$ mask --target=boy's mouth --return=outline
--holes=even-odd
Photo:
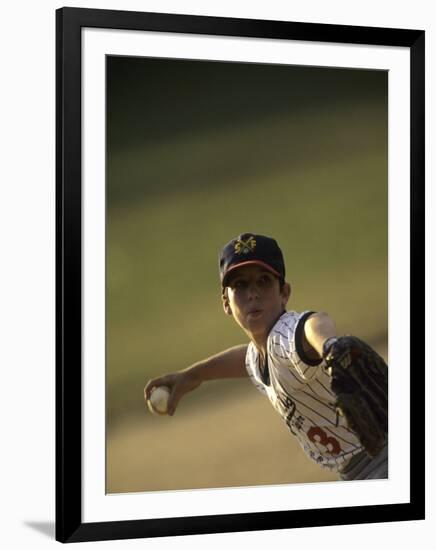
[[[248,315],[251,317],[257,317],[262,314],[263,310],[261,309],[253,309],[248,312]]]

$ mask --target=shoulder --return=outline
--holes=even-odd
[[[269,342],[269,352],[281,359],[290,359],[293,364],[297,365],[301,364],[305,366],[318,366],[321,361],[308,356],[305,347],[305,336],[306,324],[310,319],[319,314],[310,310],[300,312],[291,311],[283,314],[275,325],[270,333]]]
[[[278,320],[270,332],[268,340],[268,347],[270,352],[277,352],[281,349],[282,354],[288,355],[292,347],[294,347],[296,332],[301,330],[301,322],[306,316],[307,312],[287,311]]]
[[[293,311],[287,311],[281,316],[273,327],[270,333],[273,336],[281,332],[284,334],[288,334],[294,331],[300,318],[302,313],[297,312]]]
[[[273,327],[270,333],[270,339],[274,340],[293,339],[297,330],[301,330],[309,317],[315,313],[312,311],[302,311],[304,312],[289,311],[282,315]]]

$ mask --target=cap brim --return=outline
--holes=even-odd
[[[229,275],[239,268],[248,265],[259,265],[263,267],[267,270],[275,275],[280,278],[282,275],[269,265],[261,260],[250,260],[241,262],[229,267],[224,276],[222,282],[222,287],[226,287]]]

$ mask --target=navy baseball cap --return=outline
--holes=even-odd
[[[220,277],[223,288],[227,286],[228,276],[233,270],[241,266],[254,264],[262,266],[284,281],[285,277],[285,268],[283,254],[275,239],[266,236],[249,233],[244,233],[233,239],[225,245],[221,252],[219,260]]]

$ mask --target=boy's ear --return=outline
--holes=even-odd
[[[286,305],[291,295],[291,285],[287,282],[285,282],[281,291],[283,299],[283,305]]]
[[[228,315],[232,315],[232,311],[230,306],[229,301],[226,290],[224,290],[222,294],[222,298],[223,308],[226,314]]]

